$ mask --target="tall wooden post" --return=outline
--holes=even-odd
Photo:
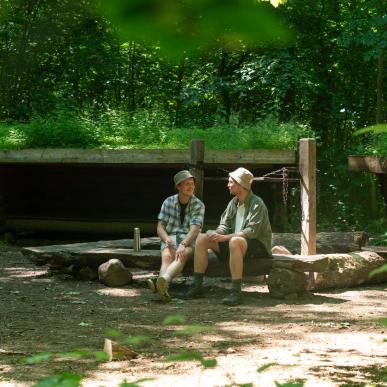
[[[204,171],[203,167],[204,165],[204,141],[199,139],[192,139],[190,146],[190,171],[196,180],[195,184],[196,186],[196,190],[195,194],[199,199],[203,200],[203,193]]]
[[[301,139],[299,145],[299,167],[301,179],[301,207],[302,213],[301,236],[301,255],[312,255],[316,254],[316,144],[315,139]]]
[[[1,169],[0,172],[0,235],[4,233],[5,231],[6,216],[5,207],[5,178],[4,173]]]

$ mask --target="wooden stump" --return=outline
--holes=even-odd
[[[305,273],[287,269],[281,268],[275,268],[270,271],[269,276],[267,280],[267,284],[269,289],[270,295],[275,298],[283,298],[289,295],[305,292],[307,288],[307,276]]]

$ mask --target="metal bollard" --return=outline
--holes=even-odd
[[[138,252],[141,251],[141,246],[140,233],[140,229],[136,227],[137,228],[134,228],[133,246],[134,251]]]

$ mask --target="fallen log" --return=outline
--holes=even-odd
[[[316,253],[319,254],[342,253],[347,253],[360,250],[368,242],[368,237],[366,233],[362,231],[356,232],[321,232],[317,233],[316,246]],[[300,234],[292,233],[274,233],[272,243],[273,246],[278,245],[284,246],[294,254],[300,254],[301,242],[301,238]]]
[[[346,254],[334,254],[328,255],[328,262],[327,269],[321,272],[316,275],[314,289],[337,288],[343,288],[356,286],[364,284],[375,284],[385,282],[387,281],[387,271],[370,277],[369,273],[387,263],[387,259],[374,252],[368,251],[363,251]]]

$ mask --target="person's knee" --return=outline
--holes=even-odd
[[[172,262],[174,259],[174,257],[168,252],[163,252],[162,255],[162,261],[163,263],[167,263],[167,264]]]
[[[229,241],[229,245],[230,251],[232,250],[236,250],[236,249],[244,251],[247,246],[247,243],[245,239],[245,238],[237,236],[234,237],[232,237]]]
[[[206,247],[208,243],[208,238],[207,234],[203,233],[200,233],[197,238],[196,241],[195,246],[199,247],[204,246],[202,247]]]

